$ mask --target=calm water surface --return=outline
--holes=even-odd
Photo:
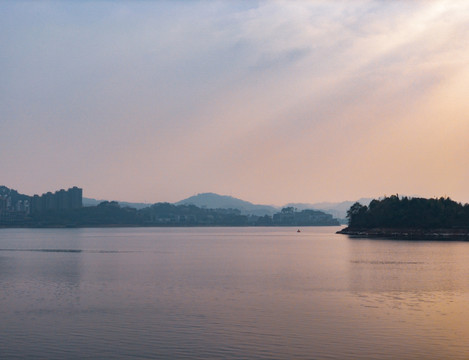
[[[469,359],[469,242],[420,242],[354,239],[335,234],[336,227],[304,228],[297,234],[295,228],[184,228],[52,229],[0,229],[0,358],[61,359],[101,358],[142,359],[451,359]]]

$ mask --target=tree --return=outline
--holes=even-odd
[[[282,214],[292,214],[294,213],[296,209],[293,207],[284,207],[286,208],[282,208],[281,211]]]
[[[347,212],[346,217],[348,219],[349,225],[350,226],[356,227],[361,226],[364,222],[364,217],[367,211],[367,207],[359,203],[360,202],[355,202],[350,208]]]

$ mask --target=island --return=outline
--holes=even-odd
[[[358,237],[370,237],[412,239],[459,240],[469,240],[469,204],[464,205],[454,201],[447,197],[433,198],[401,197],[397,194],[377,200],[372,200],[368,206],[357,203],[353,204],[347,213],[348,226],[337,233]]]

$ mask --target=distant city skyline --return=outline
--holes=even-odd
[[[468,1],[275,1],[41,2],[7,1],[0,4],[0,184],[29,195],[80,186],[84,197],[134,202],[176,202],[198,193],[213,192],[260,204],[336,202],[397,194],[431,197],[449,196],[457,202],[469,203],[469,101],[469,5]]]

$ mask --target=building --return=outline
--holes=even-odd
[[[50,211],[65,210],[81,208],[82,206],[82,189],[75,186],[66,190],[62,189],[55,192],[55,193],[50,192],[40,195],[35,195],[31,198],[31,202],[29,207],[33,213],[45,211]]]

